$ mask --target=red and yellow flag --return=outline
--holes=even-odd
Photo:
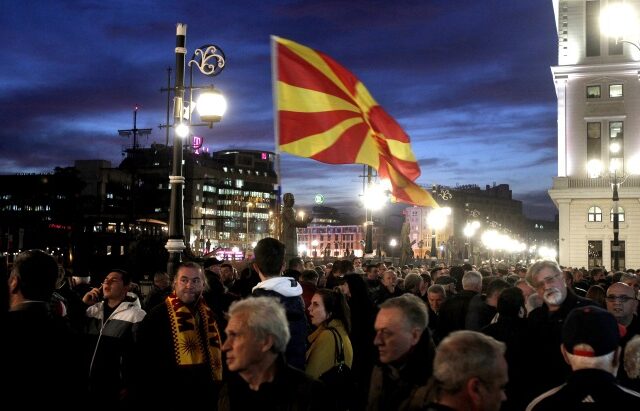
[[[398,201],[417,205],[439,207],[429,193],[414,182],[420,174],[420,169],[410,146],[410,139],[397,122],[376,102],[362,83],[350,72],[325,54],[289,40],[272,36],[272,49],[274,84],[274,99],[276,107],[276,138],[280,151],[330,164],[365,164],[377,169],[379,177],[390,180],[393,194]]]

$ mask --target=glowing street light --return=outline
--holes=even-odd
[[[445,226],[447,221],[447,217],[451,215],[451,207],[441,207],[439,208],[433,208],[430,212],[427,217],[427,222],[429,226],[432,230],[431,245],[431,251],[430,255],[432,260],[437,260],[437,253],[436,230],[441,230]]]
[[[169,179],[171,190],[169,217],[168,239],[165,247],[169,253],[167,271],[170,275],[174,275],[174,270],[181,261],[182,253],[185,248],[184,206],[183,201],[185,179],[183,173],[183,142],[190,134],[191,114],[196,105],[193,98],[193,91],[202,87],[193,87],[193,66],[197,67],[200,72],[207,76],[215,76],[224,70],[226,60],[224,54],[220,48],[214,45],[205,45],[195,50],[192,58],[188,63],[189,69],[189,95],[185,97],[185,56],[187,52],[186,41],[187,25],[179,22],[176,27],[176,42],[175,53],[176,63],[174,88],[170,89],[174,94],[174,115],[173,124],[174,136],[172,170]],[[216,91],[218,97],[204,96],[199,112],[204,114],[202,120],[206,124],[195,124],[212,126],[213,122],[219,122],[226,109],[226,102],[221,94]],[[212,93],[212,87],[207,87],[207,92]]]
[[[465,246],[466,255],[465,262],[469,262],[472,258],[471,241],[471,236],[472,238],[480,227],[480,223],[476,220],[467,222],[463,230],[463,232],[466,238],[466,248]]]

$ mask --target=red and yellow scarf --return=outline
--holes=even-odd
[[[185,366],[209,363],[214,381],[218,381],[222,379],[221,339],[215,319],[209,307],[200,299],[193,310],[199,315],[195,316],[193,311],[172,293],[165,301],[167,305],[171,327],[175,358],[178,366]]]

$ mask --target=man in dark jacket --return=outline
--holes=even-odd
[[[469,271],[462,276],[462,291],[452,296],[448,297],[442,305],[439,314],[438,327],[435,334],[436,343],[440,341],[453,331],[465,329],[465,323],[471,299],[482,291],[482,285],[483,277],[479,272],[473,271]]]
[[[529,325],[529,351],[532,355],[531,361],[532,383],[530,387],[529,399],[563,382],[570,373],[570,369],[565,362],[558,348],[561,342],[562,327],[565,319],[571,310],[575,308],[595,304],[590,300],[577,296],[568,290],[562,271],[555,261],[543,260],[535,263],[529,268],[526,279],[536,290],[539,296],[543,298],[544,304],[530,312],[528,319]]]
[[[222,362],[220,330],[214,312],[206,303],[202,295],[206,285],[205,276],[201,267],[194,262],[185,262],[178,267],[174,280],[174,291],[160,304],[149,313],[141,325],[139,335],[139,357],[141,361],[140,394],[141,407],[145,409],[168,409],[209,407],[216,402],[222,378]],[[158,393],[159,387],[167,387],[170,380],[171,393]]]
[[[275,297],[256,297],[234,302],[229,309],[229,319],[226,329],[227,338],[222,348],[225,353],[226,361],[230,374],[221,391],[218,401],[218,411],[271,410],[280,410],[319,411],[335,409],[335,404],[323,384],[309,377],[302,371],[288,365],[284,359],[284,355],[290,336],[285,310]]]
[[[605,310],[595,306],[588,306],[575,308],[567,317],[562,330],[562,343],[560,350],[566,362],[571,366],[572,372],[566,383],[539,396],[528,405],[527,411],[596,409],[601,410],[633,410],[640,409],[640,393],[621,387],[614,378],[619,365],[620,343],[619,327],[613,315]]]
[[[505,345],[488,336],[472,331],[463,330],[454,332],[442,341],[438,347],[433,366],[433,402],[420,410],[425,411],[465,411],[469,410],[500,411],[502,402],[506,399],[504,389],[508,381],[507,364],[504,357]]]
[[[61,317],[53,315],[50,309],[49,302],[58,278],[58,265],[53,257],[41,250],[31,250],[20,253],[15,260],[8,279],[4,280],[8,288],[2,288],[8,298],[9,312],[2,313],[3,335],[0,344],[3,353],[2,368],[5,377],[0,385],[0,395],[7,401],[11,400],[21,409],[49,409],[58,397],[65,396],[64,403],[68,409],[79,409],[86,406],[86,374],[83,367],[79,337]],[[73,387],[73,395],[67,395],[68,387]]]
[[[373,411],[397,410],[401,411],[418,409],[425,401],[427,381],[431,375],[434,353],[434,345],[427,327],[428,317],[426,305],[418,296],[406,294],[401,296],[386,300],[380,307],[375,323],[376,334],[374,342],[379,352],[379,364],[375,366],[371,378],[369,397],[367,409]]]
[[[261,282],[252,289],[252,296],[266,296],[277,297],[285,307],[291,336],[286,351],[286,359],[289,364],[302,370],[305,366],[306,344],[309,329],[302,297],[302,288],[296,279],[281,276],[284,269],[285,245],[276,239],[268,237],[259,241],[254,249],[255,259],[253,267],[259,274]]]

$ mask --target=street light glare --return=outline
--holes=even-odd
[[[602,172],[602,163],[600,160],[592,159],[587,164],[587,168],[588,174],[590,178],[596,178],[600,176]]]
[[[181,138],[186,138],[189,134],[189,128],[186,124],[182,123],[180,123],[180,124],[176,126],[175,131],[176,135]]]
[[[223,95],[218,90],[210,89],[200,94],[196,104],[196,108],[202,121],[211,123],[220,121],[227,109],[227,102]]]
[[[622,171],[622,167],[621,163],[620,158],[614,158],[610,159],[610,165],[609,169],[610,173],[617,173]]]
[[[363,196],[363,203],[366,208],[370,210],[376,211],[381,209],[384,205],[388,198],[386,191],[381,184],[370,184],[366,189]]]
[[[614,3],[605,8],[601,13],[600,18],[600,31],[606,36],[617,40],[620,39],[636,40],[634,31],[636,30],[637,20],[634,9],[629,4],[623,3]]]
[[[611,143],[609,148],[611,153],[619,153],[621,149],[621,145],[617,142],[612,142],[614,143]]]

